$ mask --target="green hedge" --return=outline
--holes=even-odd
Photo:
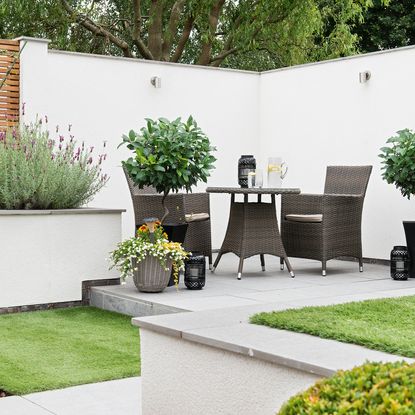
[[[291,398],[280,410],[279,415],[327,415],[332,414],[340,415],[344,414],[351,415],[415,415],[415,365],[402,362],[395,363],[367,363],[348,371],[339,371],[332,377],[318,382],[306,391]]]

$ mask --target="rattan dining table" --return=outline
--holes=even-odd
[[[231,195],[230,214],[227,228],[224,240],[213,265],[212,272],[214,272],[223,254],[228,253],[234,253],[240,258],[237,277],[239,281],[242,275],[244,259],[256,255],[260,255],[260,259],[262,270],[265,271],[265,263],[264,254],[280,257],[282,270],[284,261],[291,277],[294,278],[295,274],[286,254],[279,230],[276,211],[275,196],[281,194],[299,194],[301,191],[297,188],[251,188],[229,187],[208,187],[205,192],[212,193],[223,193]],[[271,202],[262,202],[262,195],[270,195]],[[243,195],[243,201],[239,202],[235,200],[235,195]],[[249,201],[249,195],[256,195],[256,201]]]

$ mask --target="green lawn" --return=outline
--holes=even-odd
[[[344,342],[358,344],[373,349],[409,357],[415,357],[415,296],[357,302],[332,306],[310,307],[288,310],[280,312],[260,313],[251,317],[251,323],[315,335],[324,338],[333,339]]]
[[[69,386],[139,375],[140,369],[139,337],[138,330],[131,325],[130,317],[89,307],[65,308],[64,309],[13,314],[0,316],[0,388],[13,394],[24,394],[37,391],[61,388]]]

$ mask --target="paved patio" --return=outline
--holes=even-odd
[[[98,307],[121,312],[134,316],[154,315],[186,311],[195,311],[221,309],[246,306],[275,305],[286,308],[310,305],[327,304],[373,298],[415,294],[415,279],[404,281],[393,281],[389,275],[389,267],[376,264],[365,264],[363,273],[359,272],[357,262],[332,260],[328,262],[328,276],[321,277],[319,262],[293,258],[291,261],[297,276],[292,279],[286,270],[281,271],[278,258],[266,256],[266,272],[261,271],[259,257],[248,258],[245,262],[242,280],[238,281],[236,277],[238,258],[230,253],[223,256],[218,268],[214,274],[207,270],[206,287],[202,290],[188,290],[181,280],[178,292],[173,286],[155,294],[138,292],[131,280],[120,286],[96,287],[92,288],[92,304]]]

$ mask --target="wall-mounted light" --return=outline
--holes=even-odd
[[[369,81],[371,77],[371,72],[367,70],[366,71],[360,72],[359,75],[359,82],[361,83],[365,83]]]
[[[156,88],[161,88],[161,79],[162,78],[155,76],[150,79],[151,84]]]

